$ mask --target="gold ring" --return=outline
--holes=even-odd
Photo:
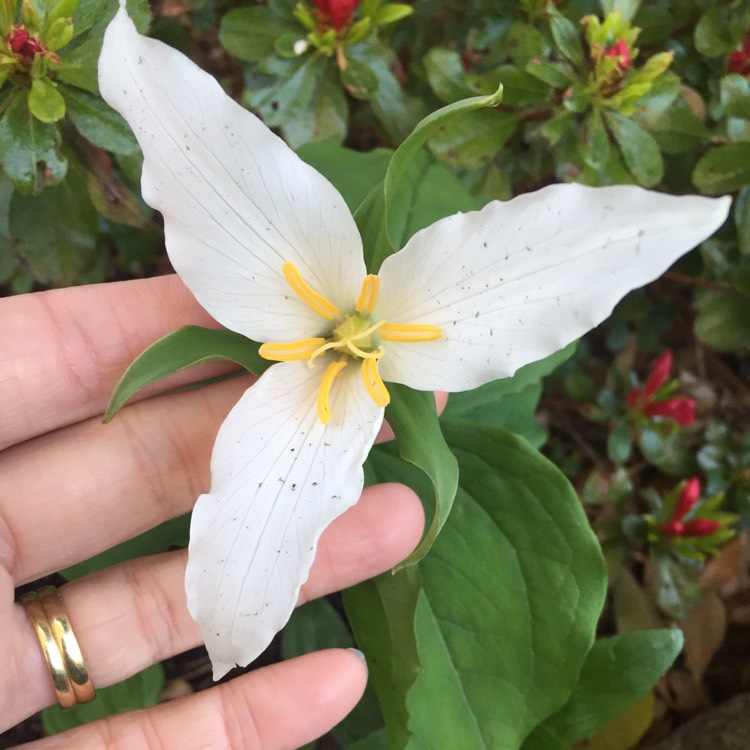
[[[90,702],[95,696],[95,690],[88,674],[80,648],[74,635],[60,595],[55,586],[46,586],[38,591],[26,594],[20,599],[33,625],[49,668],[54,688],[60,705],[64,708],[69,708],[79,703]]]

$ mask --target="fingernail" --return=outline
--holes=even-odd
[[[361,659],[364,664],[366,668],[368,667],[366,658],[364,654],[361,650],[354,648],[347,649],[355,654]]]

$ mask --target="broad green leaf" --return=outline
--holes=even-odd
[[[107,0],[79,0],[73,15],[74,36],[78,36],[89,29],[104,13],[108,5]]]
[[[679,621],[684,619],[701,598],[702,594],[698,579],[701,567],[689,561],[678,559],[668,552],[660,550],[652,553],[650,561],[654,575],[652,579],[657,605],[671,617]]]
[[[85,179],[79,171],[73,169],[62,184],[48,188],[39,195],[31,196],[15,193],[12,199],[9,221],[11,237],[16,254],[22,258],[36,280],[50,286],[63,286],[101,280],[102,270],[102,257],[96,246],[97,226],[97,216],[92,205],[86,198]]]
[[[429,554],[420,564],[423,588],[417,609],[416,627],[419,655],[423,668],[408,696],[412,750],[458,748],[515,750],[535,727],[563,706],[575,688],[583,661],[592,644],[605,592],[605,577],[600,548],[572,487],[557,469],[522,440],[500,430],[477,426],[467,429],[446,425],[446,437],[460,464],[460,486],[453,512]]]
[[[474,97],[450,104],[429,115],[420,122],[394,153],[388,168],[384,182],[384,196],[387,234],[392,244],[398,249],[398,244],[394,238],[389,216],[396,202],[404,198],[399,195],[402,180],[415,154],[438,129],[456,116],[482,108],[497,106],[502,98],[502,86],[491,96]]]
[[[539,78],[520,68],[513,66],[504,66],[492,72],[503,86],[503,103],[512,106],[524,106],[537,105],[546,100],[551,92],[549,85],[543,82]]]
[[[605,115],[607,123],[622,153],[626,165],[639,184],[648,187],[654,186],[661,181],[664,171],[664,165],[659,148],[652,135],[635,123],[633,119],[616,112],[607,112]]]
[[[442,102],[449,103],[468,97],[473,93],[469,89],[466,82],[466,74],[459,54],[453,50],[436,47],[430,50],[425,56],[423,61],[428,82],[435,94]]]
[[[122,117],[114,110],[100,97],[79,89],[65,86],[64,91],[66,100],[68,104],[68,112],[70,119],[78,130],[85,138],[101,148],[113,153],[126,155],[137,153],[139,149],[137,142],[130,128]]]
[[[374,687],[387,728],[389,750],[399,750],[405,747],[409,737],[406,704],[407,694],[419,672],[420,668],[414,631],[414,619],[420,585],[418,569],[413,566],[394,574],[386,573],[346,590],[343,595],[347,615],[358,645],[367,656],[371,683]]]
[[[282,657],[287,659],[327,648],[348,648],[354,645],[351,633],[341,616],[325,598],[319,598],[306,603],[296,609],[283,631]]]
[[[58,706],[48,707],[41,713],[46,734],[56,734],[103,718],[113,714],[152,706],[158,703],[165,681],[164,671],[161,664],[155,664],[123,681],[107,687],[97,689],[96,698],[91,702],[77,705],[70,709],[63,709]]]
[[[671,665],[682,649],[683,641],[682,632],[676,628],[626,633],[595,642],[585,659],[578,681],[569,699],[559,711],[544,721],[524,742],[521,750],[553,750],[571,745],[577,740],[582,739],[629,709],[653,687]]]
[[[580,145],[581,154],[584,160],[592,169],[599,170],[603,169],[609,161],[611,143],[600,110],[593,108],[584,121],[584,136],[581,140]]]
[[[40,78],[33,81],[28,97],[28,108],[34,117],[44,123],[54,123],[65,117],[66,103],[62,95],[55,86],[46,79]]]
[[[694,325],[695,334],[699,341],[718,351],[744,354],[750,351],[750,297],[744,294],[711,290],[700,290],[695,297],[695,306],[697,313]]]
[[[103,422],[109,422],[131,397],[147,386],[169,375],[191,366],[215,360],[229,360],[255,374],[260,374],[272,364],[258,355],[258,344],[236,332],[203,328],[198,326],[185,326],[157,341],[141,353],[130,365],[118,383],[108,405]]]
[[[484,109],[470,112],[443,125],[429,140],[429,148],[442,162],[454,169],[474,169],[486,164],[493,159],[515,132],[519,119],[517,114]]]
[[[451,510],[458,482],[458,468],[455,458],[445,442],[435,408],[434,394],[413,390],[403,385],[388,384],[391,401],[386,410],[386,418],[395,434],[400,456],[406,461],[418,467],[428,476],[433,488],[435,500],[434,511],[422,541],[412,553],[398,568],[412,565],[422,559],[434,542],[446,521]]]
[[[60,19],[67,19],[73,17],[78,5],[78,0],[61,0],[53,1],[48,4],[46,19],[46,23],[48,27]]]
[[[727,144],[711,150],[702,157],[694,169],[692,176],[693,183],[701,192],[709,194],[721,194],[735,191],[750,183],[750,142],[740,142]]]
[[[190,514],[166,521],[134,537],[88,559],[60,571],[60,574],[69,580],[75,579],[121,563],[136,558],[166,552],[171,547],[187,547],[189,535]]]
[[[0,119],[0,163],[17,190],[29,194],[41,192],[47,186],[56,184],[63,180],[67,171],[67,161],[60,152],[61,138],[57,125],[41,122],[31,115],[28,108],[25,95],[17,94]]]
[[[709,140],[711,136],[710,130],[697,116],[692,108],[684,98],[679,97],[660,115],[652,118],[648,124],[649,132],[653,135],[662,151],[668,154],[679,154],[693,150],[699,145]]]
[[[524,437],[535,446],[542,445],[547,435],[534,418],[542,389],[542,379],[571,356],[576,344],[571,345],[540,361],[524,366],[511,378],[500,379],[466,392],[451,394],[441,417],[441,422],[457,423],[467,422],[504,429]]]
[[[300,37],[300,28],[277,15],[268,6],[235,8],[231,10],[222,18],[219,30],[219,41],[226,51],[235,58],[248,62],[256,62],[273,53],[276,38],[288,33],[296,33]]]
[[[302,159],[321,173],[333,184],[342,195],[350,210],[354,212],[362,203],[374,186],[381,182],[385,174],[392,152],[385,149],[375,149],[366,153],[350,150],[328,140],[304,145],[297,152]]]
[[[380,7],[373,16],[373,22],[378,26],[391,24],[409,16],[415,11],[411,5],[398,3],[389,3]]]

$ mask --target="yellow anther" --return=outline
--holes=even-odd
[[[340,374],[347,364],[347,360],[341,360],[329,364],[323,376],[317,398],[317,409],[319,417],[324,425],[330,421],[332,415],[329,402],[331,389],[334,381]]]
[[[380,339],[384,341],[403,342],[422,342],[436,340],[442,338],[442,328],[432,325],[408,324],[390,324],[386,323],[381,326],[379,332]]]
[[[376,304],[379,288],[379,276],[371,274],[365,277],[361,289],[356,305],[356,311],[360,313],[372,313]]]
[[[282,271],[285,278],[293,290],[303,302],[327,320],[331,320],[339,314],[340,310],[339,308],[327,300],[324,296],[313,290],[301,276],[296,267],[292,262],[285,262],[282,267]]]
[[[309,338],[286,343],[267,343],[262,345],[259,349],[260,356],[268,360],[277,361],[290,361],[309,358],[325,343],[325,339],[321,338]]]
[[[361,370],[364,383],[366,388],[376,405],[383,407],[387,406],[390,402],[390,397],[387,389],[379,373],[378,359],[362,359]]]

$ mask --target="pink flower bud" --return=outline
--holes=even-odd
[[[683,536],[684,526],[680,521],[672,521],[665,522],[660,525],[660,529],[662,533],[667,536]]]
[[[348,23],[360,1],[361,0],[314,0],[316,6],[323,17],[323,20],[330,23],[331,28],[338,31]]]

